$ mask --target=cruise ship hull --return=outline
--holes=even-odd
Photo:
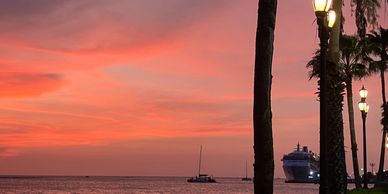
[[[298,143],[297,150],[284,156],[282,160],[283,162],[283,170],[286,177],[286,182],[301,182],[299,183],[308,182],[312,182],[314,183],[319,182],[319,158],[314,154],[310,151],[308,151],[307,146],[303,146],[303,150],[300,150]]]
[[[319,180],[319,172],[316,170],[315,170],[308,166],[283,166],[283,168],[286,178],[286,182],[318,182]]]

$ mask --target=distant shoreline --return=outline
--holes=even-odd
[[[155,178],[162,178],[160,177],[169,178],[184,178],[193,177],[191,176],[162,176],[158,175],[152,176],[136,176],[116,175],[0,175],[0,179],[7,178],[48,178],[59,177],[57,178],[66,177],[83,177],[88,178],[95,177],[99,177],[103,178],[104,177],[108,178],[111,177],[130,178],[140,178],[144,177]],[[213,176],[218,178],[233,179],[240,179],[244,176],[238,177],[223,177]],[[274,180],[282,180],[286,178],[284,178],[274,178]]]

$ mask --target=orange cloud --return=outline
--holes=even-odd
[[[23,73],[11,72],[7,73],[3,71],[0,75],[0,97],[21,97],[34,96],[38,96],[44,93],[54,91],[60,88],[64,83],[62,76],[57,74],[39,73]]]

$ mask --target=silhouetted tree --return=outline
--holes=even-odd
[[[352,83],[353,79],[360,79],[368,75],[367,67],[362,63],[363,60],[362,43],[358,41],[355,36],[351,36],[343,35],[340,39],[340,65],[342,74],[346,89],[347,102],[349,122],[350,137],[351,145],[352,156],[353,166],[353,170],[355,181],[356,188],[361,188],[361,178],[359,172],[359,167],[357,153],[358,148],[357,147],[355,127],[354,120],[353,95],[352,87]]]
[[[343,123],[342,109],[343,107],[343,92],[344,90],[343,77],[341,73],[341,68],[339,64],[340,53],[339,40],[343,18],[342,20],[342,0],[333,0],[333,8],[336,13],[337,17],[335,25],[331,30],[330,36],[329,49],[327,60],[327,70],[328,74],[327,79],[328,83],[327,92],[327,98],[328,102],[327,107],[327,115],[328,123],[327,121],[328,139],[328,153],[327,160],[330,161],[328,165],[328,193],[333,194],[341,194],[346,192],[347,184],[347,178],[344,146]],[[312,71],[309,72],[310,78],[313,76],[319,76],[317,62],[319,66],[319,51],[317,51],[310,62],[307,65],[307,67],[312,67]]]
[[[353,170],[354,171],[356,187],[361,187],[361,180],[360,175],[358,169],[359,169],[357,153],[357,145],[354,124],[353,94],[352,93],[352,82],[353,78],[359,79],[367,75],[367,70],[365,66],[361,62],[360,56],[361,48],[358,46],[356,37],[350,36],[346,36],[346,35],[340,38],[340,59],[338,69],[337,68],[339,78],[336,80],[345,84],[348,106],[349,124],[352,148]],[[318,77],[319,73],[319,49],[313,57],[306,66],[311,69],[309,73],[310,79],[313,77]]]
[[[328,76],[328,100],[327,115],[328,121],[327,125],[328,133],[328,152],[330,153],[327,158],[329,162],[328,168],[329,190],[329,194],[342,194],[346,192],[347,188],[347,178],[345,156],[344,143],[343,120],[342,109],[343,111],[343,99],[344,85],[341,77],[339,61],[339,53],[340,49],[339,44],[339,40],[341,32],[342,12],[342,8],[343,0],[333,0],[333,8],[337,15],[338,19],[331,31],[330,36],[327,68]]]
[[[345,83],[346,89],[349,120],[349,125],[351,141],[352,156],[353,164],[353,168],[355,179],[356,187],[361,189],[361,178],[359,173],[359,169],[357,153],[357,146],[355,130],[354,123],[354,113],[353,102],[352,83],[353,79],[360,79],[368,75],[367,67],[361,63],[363,60],[363,55],[361,45],[362,45],[355,36],[342,35],[340,39],[340,50],[339,54],[340,58],[338,67],[339,75],[343,83]],[[310,69],[309,74],[310,78],[319,76],[319,49],[311,59],[306,66]]]
[[[381,82],[382,104],[383,114],[382,112],[383,118],[388,118],[388,113],[385,90],[385,78],[384,74],[387,69],[387,63],[386,65],[388,46],[387,48],[388,38],[388,30],[380,27],[378,32],[373,31],[372,33],[367,35],[367,50],[371,52],[371,55],[378,59],[372,60],[369,65],[369,68],[372,73],[380,73]],[[385,150],[385,140],[388,128],[387,122],[382,122],[383,128],[380,157],[378,173],[377,180],[379,182],[381,181],[381,177],[383,173],[384,168]]]
[[[365,38],[368,24],[373,27],[377,27],[377,16],[378,18],[377,11],[379,7],[380,9],[380,4],[381,0],[351,0],[351,7],[354,8],[355,6],[355,16],[358,36],[362,39]]]
[[[258,19],[256,38],[256,52],[255,59],[254,82],[254,102],[253,113],[254,135],[254,157],[255,161],[254,166],[254,192],[258,194],[273,194],[274,161],[272,127],[271,96],[272,65],[273,49],[274,35],[276,16],[277,0],[259,0]]]

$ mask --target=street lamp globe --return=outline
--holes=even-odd
[[[328,18],[328,27],[331,28],[334,26],[336,18],[336,14],[334,10],[330,10],[328,13],[327,20]]]
[[[368,92],[364,87],[363,85],[359,92],[361,98],[366,98],[368,94]]]
[[[361,112],[363,112],[367,113],[369,109],[369,105],[364,101],[360,101],[358,105]]]
[[[313,5],[315,13],[316,12],[327,12],[331,6],[332,0],[313,0]]]
[[[385,140],[386,144],[385,145],[388,150],[388,136],[386,136],[386,142]]]

